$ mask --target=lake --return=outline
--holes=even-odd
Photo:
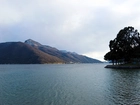
[[[0,65],[0,105],[140,105],[140,70],[138,69],[131,70],[115,69],[108,69],[103,67],[107,64],[42,64],[38,65]]]

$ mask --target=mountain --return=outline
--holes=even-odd
[[[39,50],[52,56],[54,56],[60,59],[66,63],[101,63],[101,61],[94,59],[81,55],[78,54],[74,52],[69,52],[65,50],[59,50],[53,47],[49,46],[43,45],[31,39],[29,39],[25,41],[25,43]]]
[[[0,64],[36,64],[51,63],[65,63],[62,60],[54,56],[52,56],[37,49],[36,49],[29,45],[21,42],[7,42],[5,43],[0,43]]]
[[[78,54],[73,52],[68,52],[64,50],[62,51],[50,46],[40,44],[40,43],[35,41],[31,39],[29,39],[24,42],[10,42],[0,43],[0,64],[37,64],[54,63],[101,63],[101,61],[94,59],[81,55]]]

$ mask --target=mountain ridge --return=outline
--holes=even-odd
[[[56,56],[64,61],[66,62],[64,63],[100,63],[102,62],[96,59],[90,58],[86,56],[80,55],[74,52],[70,52],[65,50],[58,50],[57,48],[49,46],[43,45],[31,39],[29,39],[24,42],[26,43],[28,43],[26,44],[31,43],[33,44],[31,46],[36,48],[42,51],[51,55],[55,56],[58,55]],[[38,43],[38,44],[36,47],[35,44]]]
[[[4,43],[0,43],[0,64],[36,64],[51,63],[63,63],[63,61],[56,57],[51,56],[48,54],[42,52],[22,42],[8,42]]]
[[[31,39],[29,39],[24,42],[10,42],[0,43],[0,64],[38,64],[55,63],[101,63],[101,61],[91,58],[82,55],[76,54],[78,53],[73,53],[65,51],[65,52],[53,47],[45,45],[40,44],[40,43],[35,41]]]

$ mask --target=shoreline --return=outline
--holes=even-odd
[[[140,69],[140,65],[106,65],[105,68],[109,68],[118,69]]]

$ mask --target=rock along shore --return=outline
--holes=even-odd
[[[118,69],[140,69],[140,65],[108,65],[106,66],[105,67],[105,68],[109,68]]]

